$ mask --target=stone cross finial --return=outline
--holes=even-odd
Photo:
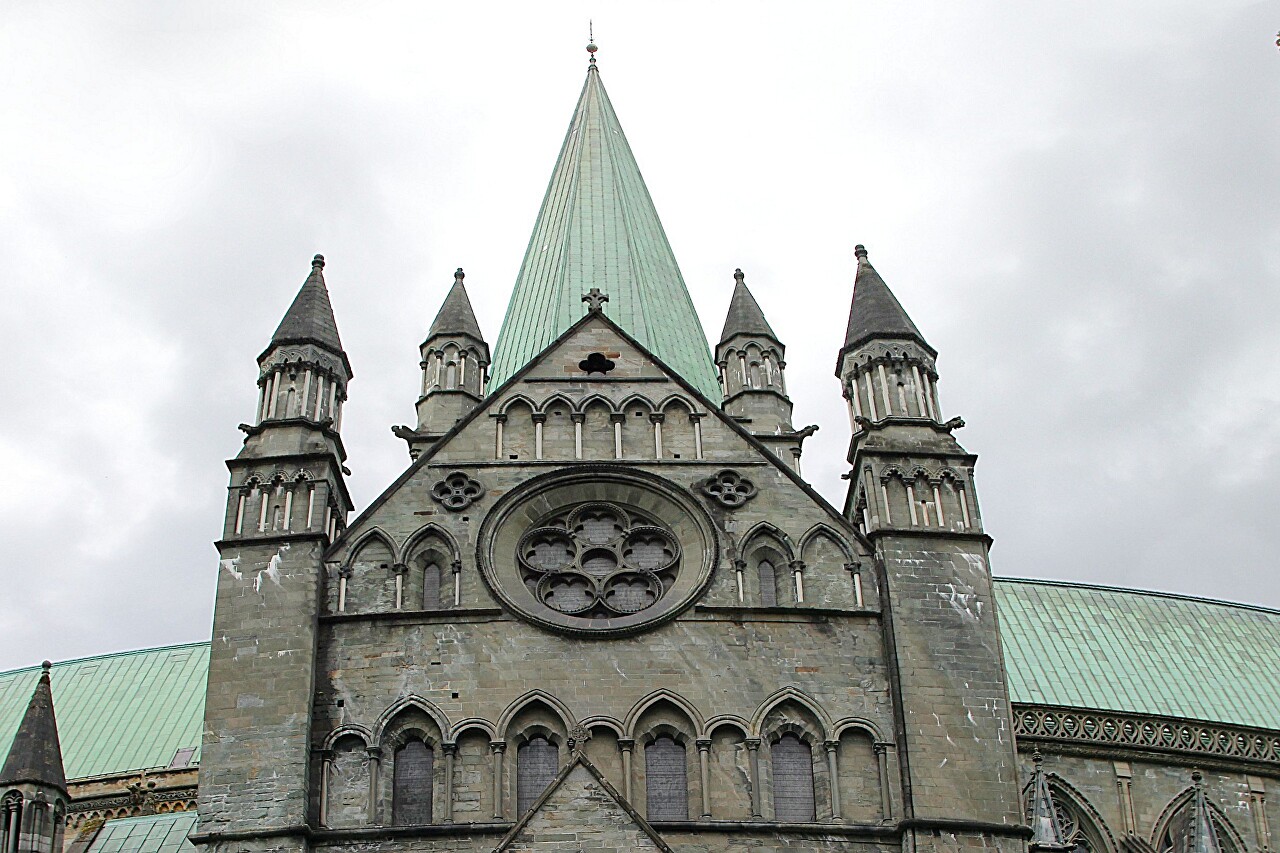
[[[588,309],[589,313],[599,313],[602,309],[603,303],[609,302],[609,297],[603,293],[596,287],[592,287],[589,292],[582,297],[582,301],[588,303]]]

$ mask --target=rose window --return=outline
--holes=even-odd
[[[658,602],[675,581],[680,561],[680,548],[673,533],[653,519],[611,503],[587,503],[544,519],[520,539],[516,558],[525,585],[539,602],[559,613],[587,620],[609,619],[642,612]]]

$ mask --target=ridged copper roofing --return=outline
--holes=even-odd
[[[196,825],[197,817],[195,812],[170,813],[110,820],[104,824],[85,853],[195,853],[195,847],[187,838]]]
[[[1280,612],[1193,598],[1123,589],[1004,579],[996,583],[996,599],[1012,701],[1179,717],[1280,730]]]
[[[208,664],[208,642],[112,654],[55,664],[51,673],[66,777],[72,779],[169,766],[178,750],[193,748],[192,764],[199,760]],[[41,674],[38,667],[0,673],[0,738],[6,749],[18,727],[27,699]]]
[[[718,400],[720,392],[707,340],[645,183],[600,78],[599,71],[591,65],[539,213],[495,348],[491,385],[495,388],[522,368],[586,312],[581,297],[594,287],[608,295],[605,313],[706,396]]]
[[[1149,592],[1040,581],[996,579],[995,590],[1012,701],[1176,717],[1280,730],[1280,611]],[[68,779],[168,766],[179,749],[200,747],[209,644],[198,643],[114,654],[57,664],[54,668],[55,700]],[[10,741],[39,673],[38,668],[0,673],[0,738]]]

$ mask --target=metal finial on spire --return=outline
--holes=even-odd
[[[455,281],[461,281],[465,278],[465,274],[462,267],[456,269],[454,276]]]
[[[322,269],[325,265],[325,260],[322,254],[316,254],[313,258],[312,264],[313,268],[318,268]]]
[[[739,268],[735,269],[734,276],[735,281],[740,282],[744,281],[745,276],[742,270]]]
[[[859,260],[867,260],[868,254],[865,245],[859,244],[855,246],[855,257]]]
[[[596,63],[595,53],[597,52],[598,48],[594,42],[593,29],[593,23],[589,18],[589,42],[586,49],[590,55],[589,64],[593,67]]]

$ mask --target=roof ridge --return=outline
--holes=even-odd
[[[154,652],[211,645],[211,640],[190,641],[191,642],[124,650],[57,661],[53,661],[54,668],[91,661]],[[38,672],[42,666],[36,665],[0,671],[0,678],[12,675],[17,675],[26,672]]]
[[[1146,597],[1175,599],[1239,609],[1256,611],[1280,616],[1280,609],[1254,604],[1223,599],[1218,599],[1184,593],[1135,587],[1128,587],[1069,580],[1028,578],[993,575],[993,581],[1000,583],[1011,583],[1085,589],[1108,592],[1124,593]]]

